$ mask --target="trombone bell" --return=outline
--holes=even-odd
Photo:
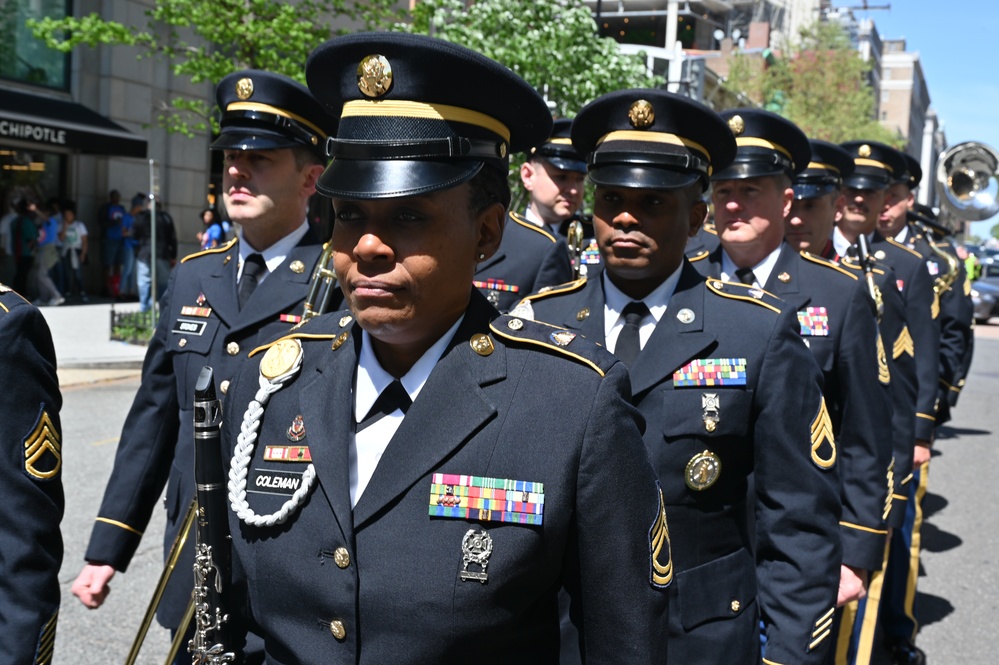
[[[942,207],[960,219],[970,221],[982,221],[999,213],[999,153],[988,145],[977,142],[966,142],[953,146],[940,156],[937,167],[936,184]]]

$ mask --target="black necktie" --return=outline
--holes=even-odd
[[[740,268],[735,270],[735,274],[739,281],[745,285],[752,286],[757,282],[756,277],[751,268]]]
[[[405,415],[412,403],[409,395],[399,380],[395,380],[385,388],[376,400],[363,420],[357,424],[355,432],[358,433],[384,417],[389,415],[398,409]]]
[[[641,322],[650,312],[647,306],[641,301],[633,301],[626,306],[622,313],[625,321],[617,340],[614,354],[630,368],[640,351],[640,330]]]
[[[253,253],[246,257],[243,265],[241,277],[239,281],[238,296],[238,302],[241,310],[257,286],[259,276],[266,271],[266,265],[261,254],[257,253]]]

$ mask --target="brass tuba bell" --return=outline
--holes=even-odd
[[[978,142],[970,141],[955,145],[940,156],[937,166],[936,183],[942,207],[961,220],[978,221],[987,219],[999,213],[999,154],[992,147]]]

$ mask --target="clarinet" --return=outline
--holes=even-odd
[[[212,368],[206,366],[201,371],[195,389],[194,408],[195,474],[197,505],[196,543],[194,573],[194,605],[195,633],[188,646],[193,665],[218,665],[235,661],[228,623],[231,576],[231,538],[228,522],[228,509],[225,493],[225,478],[221,456],[220,427],[222,418],[220,401],[216,397]]]
[[[884,304],[882,295],[874,280],[873,271],[873,263],[867,239],[863,234],[859,234],[857,240],[856,246],[858,255],[858,260],[863,270],[870,295],[874,303],[878,323],[880,324],[882,320],[884,311]]]

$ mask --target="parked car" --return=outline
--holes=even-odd
[[[999,285],[994,281],[978,280],[972,283],[972,287],[971,294],[974,306],[974,319],[976,323],[981,324],[987,323],[991,317],[999,316]]]

